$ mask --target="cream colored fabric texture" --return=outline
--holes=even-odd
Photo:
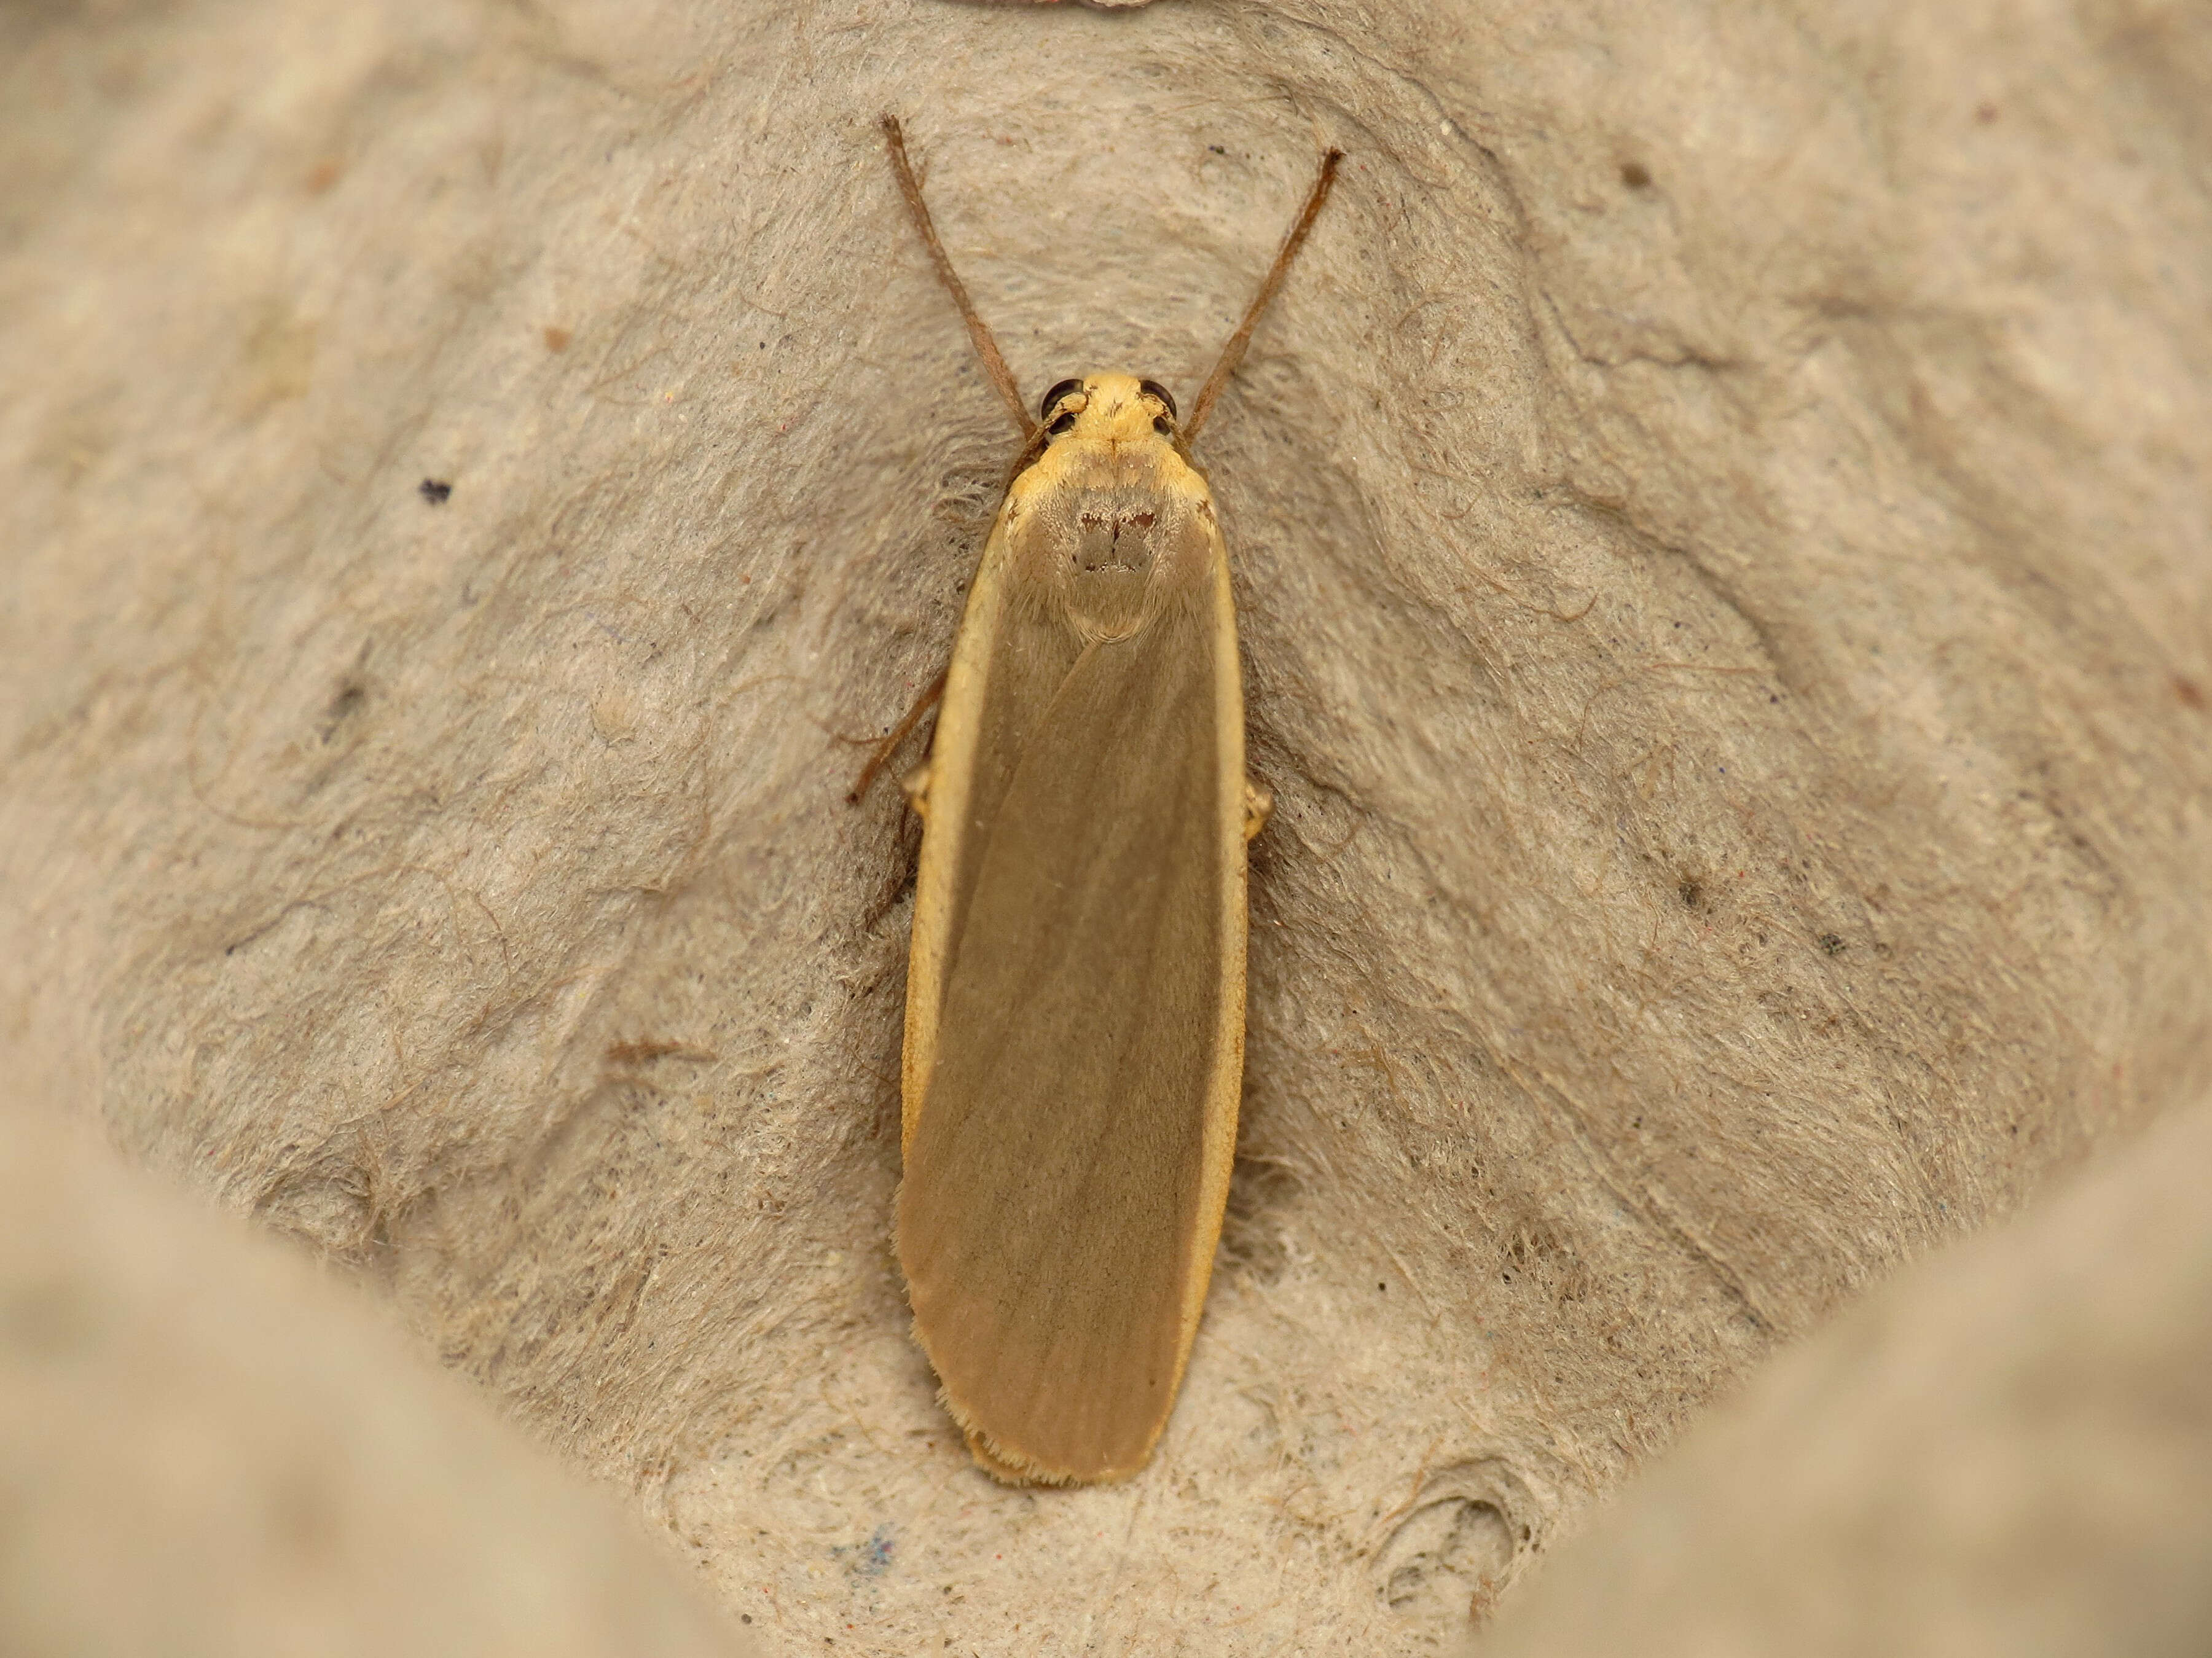
[[[1624,1497],[1586,1539],[1567,1547],[1474,1651],[1487,1658],[1555,1658],[1631,1651],[1653,1658],[1881,1654],[1911,1658],[2046,1655],[2190,1658],[2212,1649],[2212,1212],[2204,1198],[2212,1157],[2212,1109],[2198,1108],[2148,1134],[2018,1224],[1944,1252],[1777,1363]]]
[[[823,0],[805,6],[201,0],[0,12],[0,1042],[24,1091],[100,1119],[134,1157],[357,1271],[452,1367],[695,1550],[722,1600],[788,1651],[1400,1652],[1449,1640],[1750,1366],[1931,1247],[1974,1231],[2205,1083],[2212,440],[2211,41],[2187,4],[1163,4],[1132,10]],[[1028,392],[1095,367],[1195,387],[1328,143],[1350,155],[1334,202],[1203,441],[1241,604],[1253,768],[1278,803],[1254,853],[1249,1080],[1225,1256],[1158,1461],[1128,1486],[1042,1499],[981,1479],[934,1405],[888,1249],[913,829],[892,790],[845,805],[864,749],[942,665],[1012,436],[901,214],[872,123],[902,114],[947,238]]]
[[[602,1494],[562,1473],[479,1396],[434,1367],[357,1293],[232,1218],[211,1217],[46,1115],[9,1111],[0,1128],[0,1497],[7,1522],[0,1560],[0,1649],[14,1658],[417,1655],[483,1658],[740,1658],[755,1647],[714,1614],[680,1563]]]

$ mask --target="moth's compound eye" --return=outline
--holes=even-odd
[[[1171,395],[1157,382],[1147,380],[1140,381],[1140,393],[1154,398],[1165,406],[1166,414],[1154,417],[1152,423],[1155,431],[1161,435],[1172,437],[1176,416],[1176,404]]]
[[[1040,421],[1051,422],[1055,405],[1068,395],[1083,390],[1083,382],[1078,379],[1068,379],[1055,384],[1044,395],[1040,404]]]

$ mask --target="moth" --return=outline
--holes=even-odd
[[[1265,821],[1268,797],[1246,778],[1240,668],[1227,555],[1212,496],[1189,450],[1328,197],[1342,154],[1332,149],[1258,292],[1184,419],[1158,382],[1112,372],[1061,380],[1043,396],[1035,420],[936,233],[896,118],[882,125],[902,197],[987,372],[1021,429],[1023,445],[982,554],[946,674],[930,756],[907,786],[922,823],[905,1022],[897,1248],[919,1339],[976,1462],[1007,1483],[1062,1484],[1122,1479],[1147,1461],[1172,1408],[1199,1322],[1227,1197],[1242,1083],[1247,925],[1246,845]]]

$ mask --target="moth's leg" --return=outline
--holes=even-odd
[[[908,807],[917,817],[927,820],[928,791],[933,772],[932,765],[927,761],[909,770],[902,780],[902,790]]]
[[[860,802],[880,770],[942,695],[946,683],[946,672],[940,671],[924,690],[898,724],[878,743],[848,796],[848,804]],[[908,794],[910,804],[914,798],[910,789]]]
[[[1245,780],[1243,793],[1243,832],[1244,841],[1249,844],[1261,831],[1271,815],[1273,803],[1271,792],[1263,785],[1248,777]]]

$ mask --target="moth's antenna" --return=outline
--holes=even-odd
[[[1218,397],[1244,355],[1257,321],[1284,283],[1291,264],[1304,242],[1331,190],[1343,152],[1334,148],[1326,153],[1318,175],[1306,201],[1266,277],[1237,328],[1226,343],[1180,433],[1186,445],[1194,440]]]
[[[901,124],[896,116],[885,112],[880,122],[901,193],[930,254],[938,275],[959,309],[985,372],[1006,403],[1024,439],[1031,436],[1033,425],[1027,405],[988,326],[979,316],[937,233],[906,149]]]

